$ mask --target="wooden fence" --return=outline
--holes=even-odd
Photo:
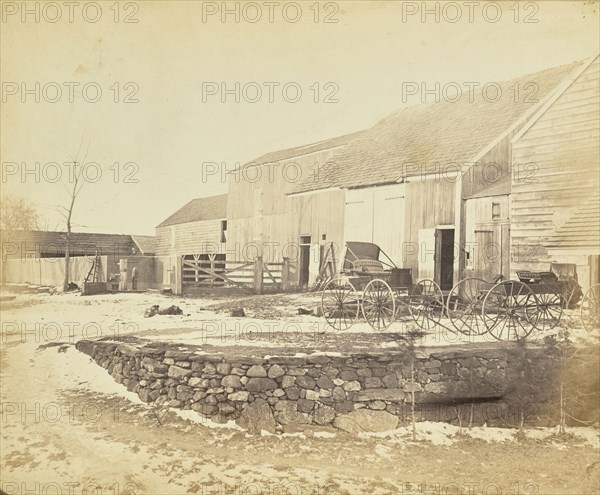
[[[281,263],[265,263],[260,256],[253,261],[238,261],[222,259],[221,255],[187,255],[182,257],[182,293],[204,292],[221,289],[237,289],[248,293],[261,294],[268,292],[282,292],[288,290],[290,276],[289,259],[285,257]]]

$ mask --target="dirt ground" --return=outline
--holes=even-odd
[[[243,305],[250,320],[271,319],[307,327],[319,319],[297,315],[297,307],[312,308],[314,294],[221,300],[176,298],[153,294],[123,294],[85,298],[75,294],[53,295],[19,295],[14,299],[1,301],[2,323],[0,370],[2,408],[1,487],[6,494],[39,493],[91,493],[132,494],[327,494],[514,494],[580,495],[600,493],[600,441],[597,428],[571,428],[567,436],[556,436],[556,429],[532,429],[519,436],[518,431],[476,427],[470,431],[442,423],[417,423],[417,442],[411,439],[410,424],[388,434],[352,437],[335,430],[307,430],[276,435],[250,436],[233,424],[219,425],[203,421],[191,411],[157,410],[139,400],[71,344],[82,338],[128,331],[147,338],[177,339],[200,342],[196,329],[207,321],[229,323],[228,309]],[[143,318],[143,310],[153,304],[181,306],[185,315]],[[307,329],[297,347],[306,347],[317,334]],[[394,345],[393,332],[379,338],[380,345]],[[326,341],[340,344],[345,336],[327,334]],[[354,338],[368,340],[368,332],[358,329]],[[223,342],[223,334],[209,336]]]

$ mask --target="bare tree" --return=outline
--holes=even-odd
[[[83,139],[76,155],[71,157],[73,165],[73,171],[70,177],[72,184],[72,188],[67,190],[69,194],[69,208],[61,206],[61,213],[65,218],[67,230],[66,236],[65,257],[65,273],[63,285],[63,290],[67,291],[69,287],[70,271],[71,230],[71,223],[76,199],[78,196],[84,184],[82,180],[82,174],[89,147],[89,142],[86,151],[80,164],[78,160],[83,142]]]

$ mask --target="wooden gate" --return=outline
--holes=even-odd
[[[251,261],[240,261],[226,260],[224,254],[193,254],[182,256],[182,290],[184,295],[203,294],[214,292],[230,293],[235,292],[261,294],[265,292],[279,292],[288,289],[289,271],[289,261],[286,257],[281,263],[264,263],[261,257]]]

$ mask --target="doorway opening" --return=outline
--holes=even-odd
[[[311,236],[307,235],[300,236],[299,249],[299,285],[304,287],[308,286],[309,281],[310,259]]]
[[[452,228],[446,228],[444,229],[437,229],[436,234],[436,280],[439,284],[442,291],[450,291],[454,284],[453,276],[455,256],[454,251],[455,230]]]

